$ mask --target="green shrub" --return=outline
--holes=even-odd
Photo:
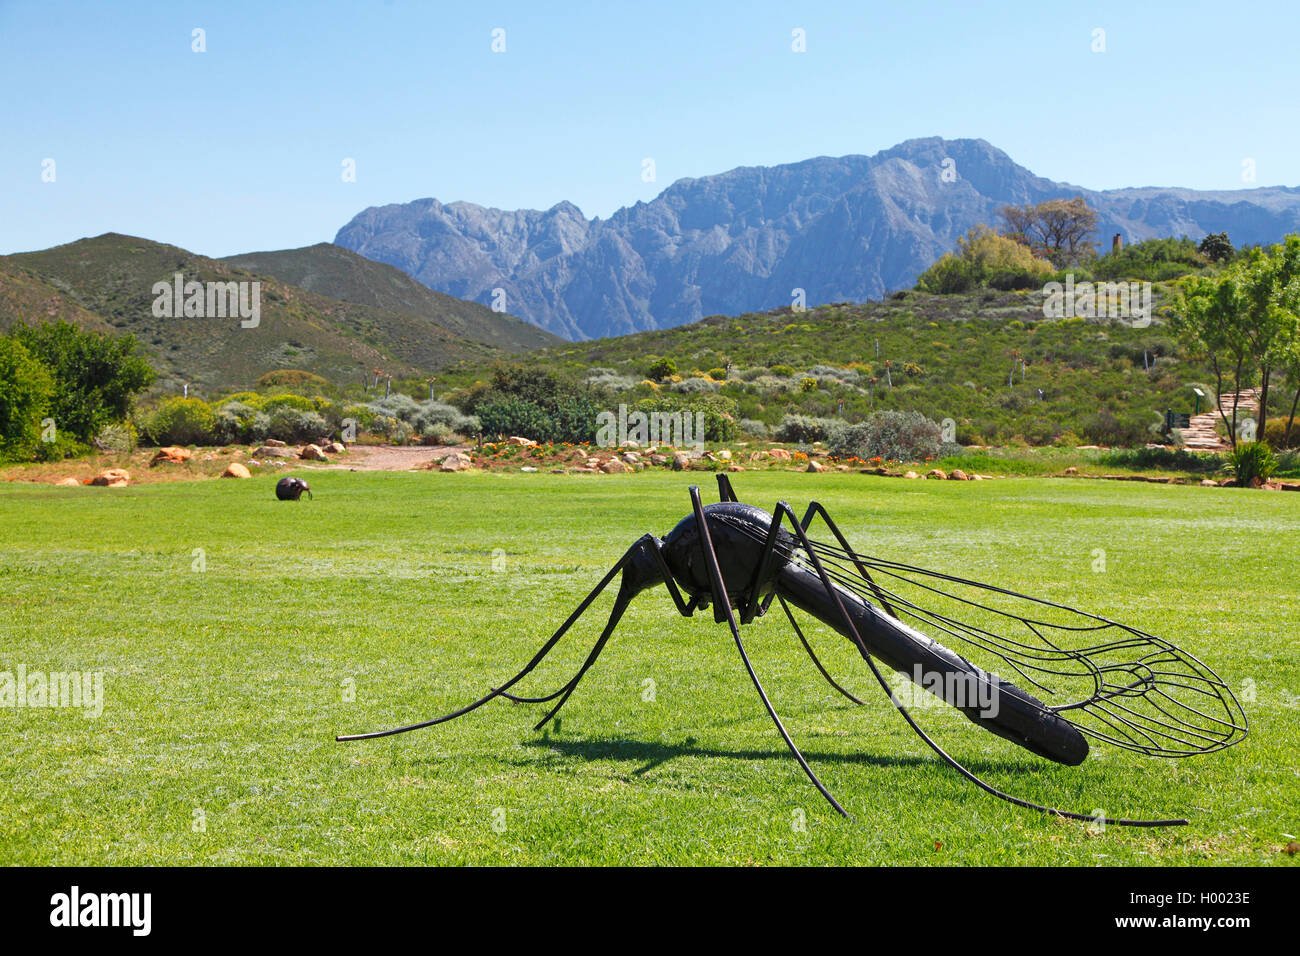
[[[54,388],[53,378],[47,370],[16,337],[0,336],[0,458],[25,459],[32,455],[41,436],[41,422],[47,411]]]
[[[725,381],[727,378],[727,372],[725,368],[719,367],[714,367],[716,368],[709,369],[707,373],[709,377],[717,381]]]
[[[290,409],[305,412],[317,410],[317,404],[312,398],[294,394],[287,394],[281,393],[264,399],[260,409],[268,414],[272,414],[279,409]]]
[[[21,342],[34,359],[46,367],[54,385],[49,401],[48,415],[54,419],[60,432],[68,432],[80,442],[90,442],[104,425],[128,418],[134,398],[153,382],[155,373],[146,360],[137,353],[138,341],[130,334],[114,336],[83,330],[63,321],[35,326],[15,325],[9,334]]]
[[[102,428],[92,444],[97,449],[117,454],[128,454],[136,449],[138,438],[137,431],[129,421],[125,422],[110,423]]]
[[[939,457],[943,451],[942,432],[939,424],[917,412],[879,411],[861,423],[846,426],[835,433],[830,440],[830,454],[838,458],[856,457],[863,460],[878,457],[888,460],[915,461]]]
[[[689,396],[677,395],[665,395],[641,400],[636,405],[636,410],[648,413],[653,412],[680,413],[691,416],[694,423],[696,414],[703,415],[704,431],[703,440],[717,443],[733,441],[740,435],[737,423],[737,404],[732,398],[718,394],[702,394]],[[700,440],[700,436],[692,435],[693,440]]]
[[[666,380],[677,374],[677,366],[675,361],[671,358],[661,358],[652,364],[647,370],[646,377],[653,381],[661,382]]]
[[[775,439],[780,442],[804,444],[829,440],[832,436],[845,427],[847,423],[838,418],[820,418],[794,414],[785,416],[775,430]]]
[[[306,411],[282,405],[269,413],[268,436],[288,443],[313,442],[325,438],[329,433],[329,426],[324,417],[314,411]]]
[[[210,444],[214,442],[215,415],[207,403],[197,398],[172,397],[160,403],[148,420],[146,436],[154,445],[175,445]]]
[[[1293,448],[1300,448],[1300,415],[1292,425],[1289,436],[1287,434],[1287,418],[1277,418],[1271,419],[1266,423],[1263,438],[1274,450],[1281,450]]]
[[[224,445],[239,443],[259,443],[269,436],[270,417],[252,406],[239,401],[226,401],[216,413],[213,431],[213,436],[216,443]]]
[[[692,377],[671,385],[672,391],[687,394],[711,393],[719,390],[720,384],[710,379],[699,377]]]
[[[1122,418],[1116,415],[1107,408],[1103,408],[1085,420],[1083,427],[1084,436],[1088,438],[1091,443],[1108,446],[1137,446],[1144,445],[1150,437],[1147,425],[1147,419],[1139,414],[1135,416],[1131,413]]]
[[[1277,469],[1279,462],[1273,451],[1266,442],[1257,441],[1248,443],[1239,444],[1236,449],[1227,454],[1228,466],[1233,472],[1239,485],[1248,486],[1268,481]]]
[[[503,399],[479,406],[477,412],[483,434],[502,438],[518,436],[541,442],[552,442],[557,427],[554,419],[543,409],[532,402],[517,398],[503,398]]]
[[[459,433],[463,435],[474,435],[480,431],[480,421],[476,416],[466,415],[454,406],[436,401],[427,401],[420,404],[416,409],[410,420],[417,433],[426,438],[433,434],[432,429],[440,429],[435,433],[444,437],[453,433]]]

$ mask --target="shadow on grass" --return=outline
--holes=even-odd
[[[642,775],[675,758],[684,757],[742,760],[793,760],[791,753],[783,747],[760,750],[748,749],[721,749],[699,746],[691,736],[679,744],[633,740],[621,738],[573,739],[545,736],[522,743],[526,747],[543,748],[560,755],[588,760],[610,760],[643,762],[642,766],[633,771],[633,775]],[[950,769],[935,756],[886,756],[864,753],[820,752],[801,747],[801,751],[810,764],[846,764],[875,766],[892,769],[931,767]],[[965,766],[977,773],[1004,772],[1016,774],[1043,769],[1047,762],[1026,759],[1025,763],[977,761],[966,762]]]

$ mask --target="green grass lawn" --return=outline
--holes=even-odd
[[[314,472],[315,501],[275,502],[270,479],[159,484],[118,490],[0,485],[0,671],[103,671],[104,708],[97,720],[68,709],[0,708],[0,864],[756,863],[761,864],[1293,864],[1281,848],[1300,833],[1300,656],[1298,646],[1300,494],[1042,479],[916,483],[851,474],[745,473],[734,477],[741,497],[768,509],[776,499],[823,501],[859,549],[1073,603],[1170,638],[1207,662],[1242,696],[1252,729],[1242,745],[1214,755],[1164,762],[1098,745],[1080,768],[1058,767],[987,734],[945,708],[918,716],[944,746],[995,785],[1035,801],[1106,816],[1189,816],[1191,826],[1162,830],[1088,827],[1007,805],[963,782],[907,730],[848,643],[819,625],[808,632],[826,664],[868,703],[855,708],[826,686],[775,613],[748,628],[747,645],[776,707],[826,784],[856,819],[834,815],[788,755],[742,670],[729,634],[707,614],[681,619],[662,589],[644,594],[548,734],[530,730],[542,710],[498,701],[456,722],[394,738],[343,745],[332,736],[427,718],[467,702],[517,670],[638,535],[667,532],[687,511],[690,480],[716,500],[711,475],[552,476],[548,475]],[[577,668],[603,622],[606,597],[520,691],[551,692]]]

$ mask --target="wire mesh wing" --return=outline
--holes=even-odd
[[[1212,669],[1171,642],[1126,625],[1063,605],[986,584],[875,557],[814,541],[812,547],[834,582],[883,607],[888,612],[1037,696],[1087,736],[1149,756],[1180,757],[1216,751],[1237,743],[1245,736],[1248,722],[1234,694]]]

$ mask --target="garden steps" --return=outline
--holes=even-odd
[[[1219,452],[1231,447],[1229,442],[1217,433],[1216,426],[1222,419],[1218,410],[1211,409],[1191,418],[1187,429],[1179,429],[1184,447],[1191,451],[1210,451]],[[1219,396],[1219,404],[1224,416],[1231,420],[1234,398],[1237,403],[1237,418],[1239,423],[1244,417],[1256,415],[1261,389],[1251,388],[1235,394],[1227,393]]]

